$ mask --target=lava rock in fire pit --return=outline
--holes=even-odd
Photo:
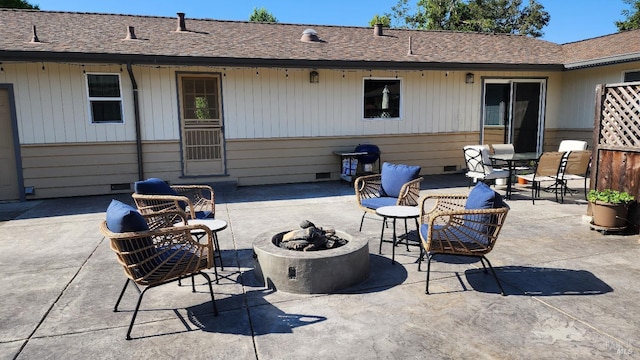
[[[324,229],[321,227],[317,227],[311,222],[305,219],[300,225],[301,230],[293,230],[284,234],[278,246],[286,249],[302,251],[311,251],[335,248],[346,244],[348,240],[337,237],[334,229]]]

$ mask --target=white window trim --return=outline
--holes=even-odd
[[[121,76],[119,73],[93,72],[87,72],[85,75],[85,84],[87,100],[88,112],[90,123],[92,125],[106,125],[119,124],[117,125],[125,124],[125,117],[123,96]],[[89,85],[88,81],[89,75],[116,75],[118,78],[118,82],[120,97],[91,97],[89,93]],[[93,118],[93,113],[91,103],[93,100],[98,101],[120,101],[121,121],[113,121],[95,122]]]
[[[399,121],[403,119],[403,113],[404,91],[404,79],[401,77],[362,77],[362,90],[360,98],[361,116],[364,121],[379,121],[383,120],[390,121]],[[400,83],[399,87],[400,91],[399,116],[397,117],[381,117],[369,118],[365,117],[364,99],[365,91],[365,84],[366,80],[378,80],[399,81]]]

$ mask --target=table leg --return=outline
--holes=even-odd
[[[379,254],[381,254],[382,245],[384,233],[384,230],[387,218],[383,216],[382,227],[380,239],[379,250]]]
[[[221,271],[225,271],[224,270],[222,259],[221,250],[219,246],[219,240],[218,242],[217,232],[213,232],[213,234],[215,249],[218,253],[218,257],[220,262]],[[216,257],[214,252],[214,267],[215,265],[215,257]]]
[[[395,249],[397,241],[396,232],[396,219],[394,216],[393,221],[393,235],[392,252],[392,256],[391,263],[394,264],[395,262]]]
[[[405,231],[405,237],[406,251],[409,252],[408,237],[409,236],[407,224],[407,218],[404,219]]]
[[[512,185],[512,178],[515,172],[515,162],[508,161],[508,167],[509,175],[507,181],[507,190],[506,197],[507,199],[511,199]]]

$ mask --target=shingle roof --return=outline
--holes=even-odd
[[[640,59],[640,30],[632,30],[594,38],[571,43],[564,44],[563,49],[565,53],[564,58],[564,62],[568,68],[582,67],[617,62],[627,60]]]
[[[372,28],[289,24],[271,24],[186,18],[186,32],[177,32],[177,18],[110,14],[58,12],[3,9],[0,13],[0,60],[50,60],[123,61],[134,60],[138,62],[174,64],[191,63],[222,65],[229,64],[270,66],[291,65],[320,67],[403,68],[425,69],[432,68],[447,68],[562,69],[564,64],[598,59],[627,52],[640,52],[640,33],[635,31],[563,45],[520,35],[389,29],[384,29],[384,36],[375,36]],[[318,34],[320,42],[301,42],[300,38],[304,30],[312,27]],[[138,40],[125,40],[128,26],[134,26]],[[31,43],[32,26],[36,26],[40,43]]]

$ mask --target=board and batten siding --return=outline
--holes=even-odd
[[[154,67],[133,65],[133,71],[138,85],[145,177],[159,177],[178,184],[191,181],[181,177],[179,106],[176,80],[178,73],[217,73],[221,79],[228,177],[243,185],[313,181],[326,178],[339,179],[340,164],[334,150],[349,150],[361,143],[374,143],[381,147],[383,160],[423,166],[422,174],[440,174],[453,167],[458,171],[465,165],[461,152],[463,145],[479,142],[482,78],[548,78],[547,119],[557,113],[561,74],[541,72],[475,72],[475,84],[465,84],[465,71],[416,71],[320,70],[320,83],[310,84],[308,69],[231,68],[199,67]],[[112,193],[111,185],[133,183],[138,178],[132,88],[126,67],[118,65],[94,65],[43,63],[3,63],[0,82],[14,85],[25,185],[36,188],[36,198]],[[91,124],[84,73],[120,73],[124,119],[124,124]],[[363,78],[402,79],[401,119],[363,119]],[[203,183],[212,179],[197,179]]]
[[[480,127],[482,83],[481,77],[548,78],[547,117],[556,117],[560,86],[560,73],[534,72],[475,72],[475,84],[465,84],[466,71],[398,71],[336,70],[319,69],[320,81],[316,84],[309,83],[309,69],[299,69],[185,67],[154,67],[133,65],[133,72],[138,84],[142,141],[179,140],[180,132],[176,73],[221,73],[225,139],[267,139],[280,138],[385,135],[478,131]],[[96,65],[41,63],[3,63],[4,70],[0,75],[0,82],[14,84],[19,131],[21,144],[34,144],[135,141],[135,131],[132,87],[126,67],[118,65]],[[85,77],[85,73],[120,73],[123,102],[124,124],[91,124]],[[397,78],[402,80],[402,114],[400,119],[363,119],[363,78]]]
[[[12,83],[14,87],[19,136],[21,144],[45,144],[124,141],[135,141],[135,128],[132,86],[126,67],[118,65],[93,65],[46,63],[3,63],[4,71],[0,73],[0,83]],[[178,104],[174,70],[167,68],[157,68],[133,66],[134,74],[138,83],[142,138],[150,140],[179,140]],[[119,74],[122,94],[123,124],[92,124],[89,109],[88,94],[85,73],[100,73]]]
[[[263,69],[229,69],[224,71],[222,89],[226,140],[331,136],[354,136],[443,133],[453,132],[478,131],[480,126],[482,86],[481,77],[509,78],[548,78],[547,116],[557,117],[558,107],[561,73],[519,72],[475,72],[475,84],[465,84],[466,71],[416,71],[318,70],[320,81],[315,84],[309,83],[309,70]],[[372,78],[401,79],[401,119],[363,119],[363,79]]]
[[[567,71],[563,73],[562,100],[562,106],[560,116],[562,123],[558,128],[573,129],[588,128],[592,130],[594,126],[595,110],[595,93],[596,86],[600,84],[617,83],[623,82],[623,75],[624,71],[636,71],[640,70],[640,62],[629,63]]]

